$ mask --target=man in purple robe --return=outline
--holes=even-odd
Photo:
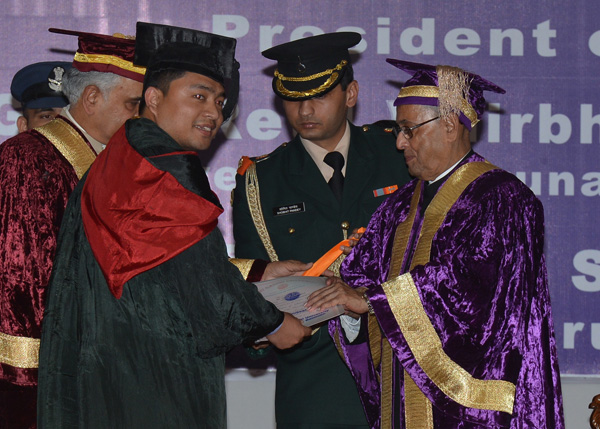
[[[369,424],[374,428],[470,428],[493,427],[528,428],[563,428],[562,399],[544,255],[544,222],[542,205],[532,192],[513,175],[496,167],[471,150],[469,133],[485,109],[484,90],[505,93],[500,87],[478,76],[450,66],[432,66],[389,59],[390,64],[415,75],[405,83],[397,99],[398,148],[403,150],[410,173],[416,178],[387,199],[373,216],[366,232],[341,267],[342,278],[309,298],[308,307],[321,308],[343,303],[349,314],[360,315],[360,329],[346,315],[330,323],[330,331],[341,355],[355,377]]]

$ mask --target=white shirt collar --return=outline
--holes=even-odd
[[[462,161],[463,161],[470,152],[469,150],[466,154],[453,165],[435,178],[434,180],[430,181],[428,181],[428,184],[431,184],[437,181],[442,178],[446,175],[452,170]]]
[[[94,138],[74,119],[69,110],[71,105],[66,105],[62,110],[60,114],[65,117],[77,127],[84,135],[96,153],[98,154],[107,146]]]
[[[321,172],[327,182],[333,174],[333,168],[323,162],[323,158],[330,152],[307,139],[300,137],[301,142]],[[344,134],[334,149],[334,151],[340,152],[344,158],[344,165],[342,169],[342,173],[345,177],[351,133],[348,121],[346,121],[346,126]]]

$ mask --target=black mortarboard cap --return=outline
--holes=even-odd
[[[227,100],[223,110],[223,115],[225,119],[229,118],[237,102],[239,91],[239,64],[235,58],[236,39],[231,38],[191,29],[151,23],[137,22],[136,29],[136,44],[134,64],[146,66],[149,71],[154,71],[162,69],[175,69],[187,71],[204,75],[222,84],[225,88]]]
[[[350,65],[350,55],[348,49],[360,42],[361,34],[353,32],[339,32],[314,36],[290,42],[276,46],[262,52],[263,56],[278,62],[275,72],[272,86],[275,93],[284,100],[299,101],[323,95],[332,90],[339,82]]]

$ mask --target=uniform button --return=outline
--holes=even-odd
[[[295,228],[290,227],[288,230],[289,235],[290,234],[293,234],[295,232]]]
[[[343,221],[341,224],[342,229],[347,230],[350,228],[350,223],[347,221]]]

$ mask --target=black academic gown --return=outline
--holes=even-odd
[[[224,352],[245,340],[264,336],[282,322],[282,314],[259,295],[254,286],[244,281],[236,268],[229,263],[223,238],[217,227],[195,244],[157,266],[142,272],[126,282],[119,300],[110,291],[87,238],[82,221],[81,198],[85,177],[72,194],[63,222],[56,260],[49,288],[40,352],[38,423],[41,428],[222,428],[226,426],[224,371]],[[136,119],[125,123],[126,142],[143,156],[169,154],[182,149],[150,120]],[[116,191],[129,184],[121,182],[113,185]],[[170,198],[159,193],[154,198]]]

